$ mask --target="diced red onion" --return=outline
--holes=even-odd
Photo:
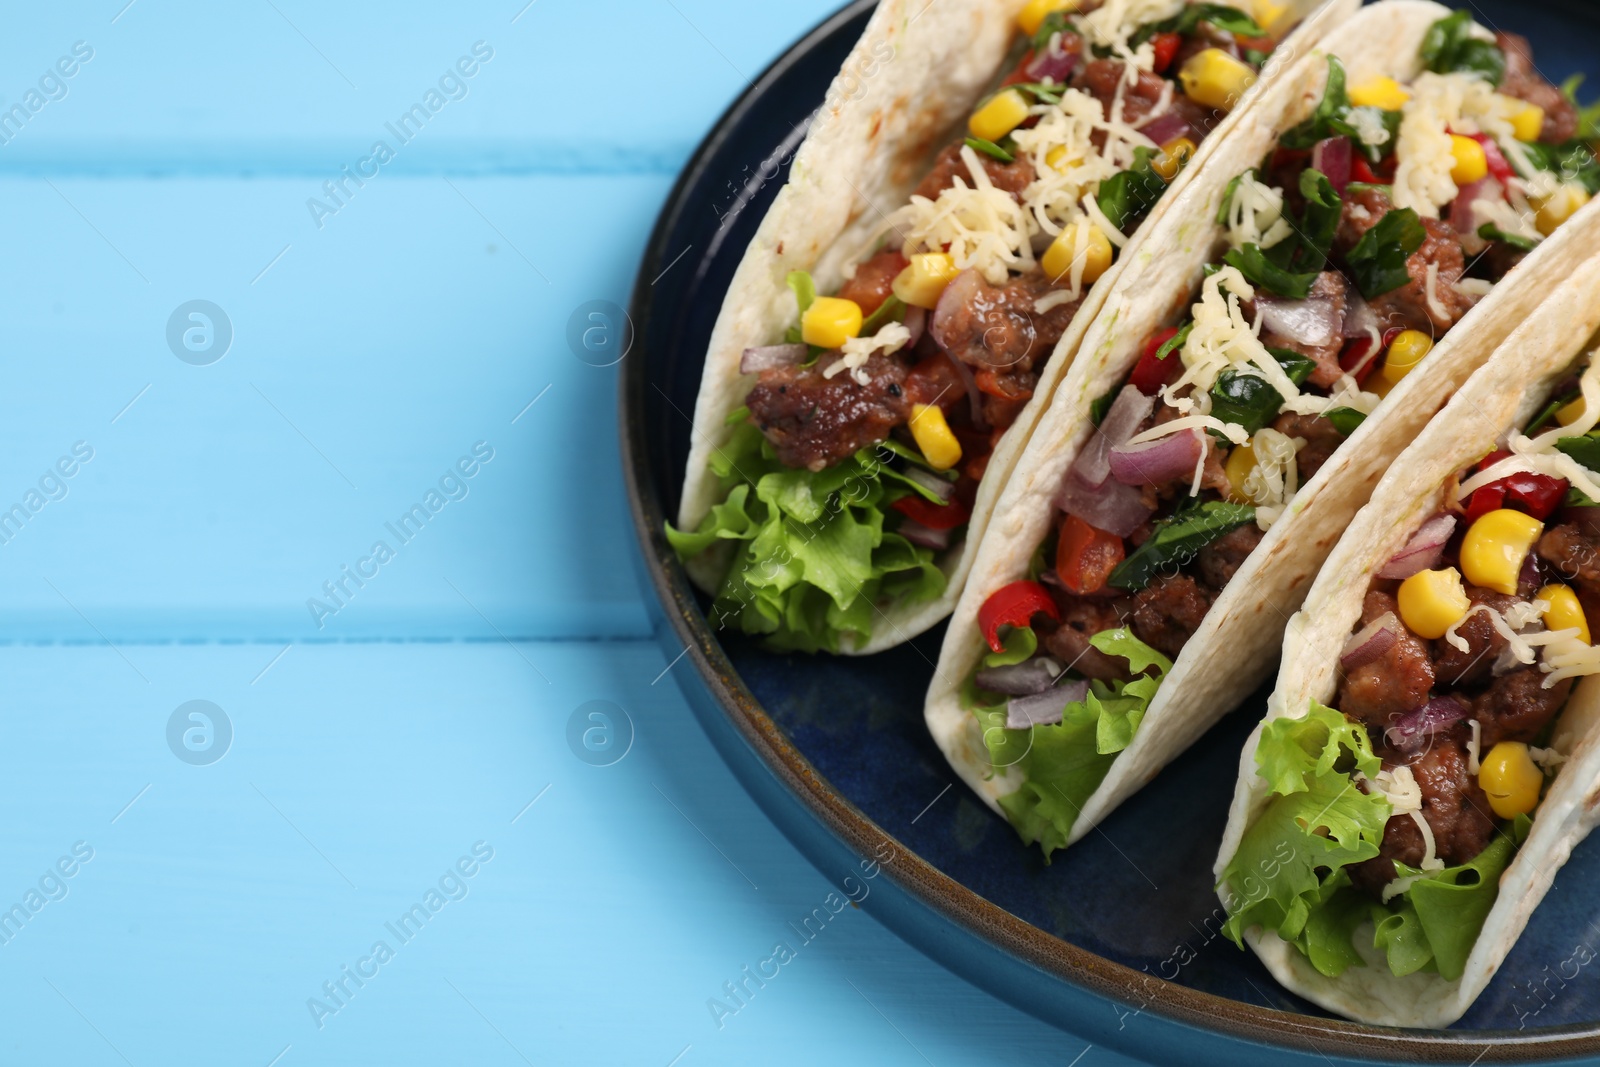
[[[907,308],[904,318],[903,323],[911,334],[905,345],[908,350],[916,345],[924,333],[927,320],[927,310],[920,307],[912,306]]]
[[[1007,704],[1007,729],[1027,729],[1033,726],[1058,724],[1062,721],[1065,709],[1070,704],[1083,700],[1088,688],[1088,682],[1080,680],[1051,688],[1045,692],[1033,695],[1013,697]]]
[[[1402,631],[1402,624],[1393,612],[1386,612],[1351,637],[1347,642],[1341,654],[1340,665],[1343,670],[1348,672],[1375,661],[1386,653],[1393,647]]]
[[[1448,221],[1461,234],[1475,234],[1477,229],[1474,223],[1475,216],[1471,206],[1479,198],[1484,188],[1492,179],[1484,178],[1461,187],[1448,213]]]
[[[1349,183],[1352,171],[1352,143],[1348,137],[1333,137],[1319,142],[1313,147],[1311,166],[1325,175],[1336,192],[1342,197]]]
[[[1159,486],[1180,478],[1190,479],[1203,454],[1205,443],[1200,431],[1191,429],[1165,436],[1154,441],[1133,445],[1123,445],[1112,448],[1109,453],[1110,471],[1117,481],[1130,486]]]
[[[913,464],[908,464],[904,472],[907,477],[929,491],[939,496],[941,502],[948,503],[955,491],[954,483],[931,472]]]
[[[953,530],[934,530],[912,520],[904,518],[895,531],[912,543],[924,547],[941,551],[949,547]]]
[[[1342,337],[1344,322],[1335,303],[1330,299],[1319,297],[1293,301],[1258,293],[1255,306],[1262,322],[1262,335],[1270,334],[1292,343],[1312,347],[1321,347],[1333,344]]]
[[[1055,499],[1056,506],[1064,512],[1074,515],[1095,528],[1123,537],[1129,536],[1149,519],[1154,510],[1145,504],[1140,490],[1109,477],[1102,486],[1086,486],[1070,471],[1064,479]]]
[[[1524,558],[1519,574],[1518,583],[1519,592],[1526,590],[1522,595],[1530,596],[1542,586],[1540,565],[1536,552],[1529,552]]]
[[[1591,535],[1600,535],[1600,507],[1592,506],[1578,506],[1565,508],[1562,513],[1562,517],[1578,526],[1580,530]]]
[[[1123,387],[1094,434],[1074,462],[1072,470],[1082,485],[1092,487],[1103,486],[1111,476],[1109,456],[1111,449],[1123,445],[1137,433],[1154,408],[1154,398],[1145,396],[1133,385]]]
[[[1190,125],[1187,119],[1174,108],[1152,119],[1137,130],[1159,146],[1163,146],[1175,139],[1190,134]]]
[[[1441,514],[1431,519],[1422,526],[1402,550],[1393,557],[1378,572],[1378,578],[1403,580],[1432,567],[1438,562],[1456,526],[1456,517],[1450,514]]]
[[[945,287],[929,321],[929,333],[942,350],[949,352],[952,339],[949,335],[951,321],[962,314],[966,308],[983,290],[985,283],[981,274],[975,269],[970,268],[963,271]]]
[[[1354,287],[1350,287],[1348,294],[1348,302],[1342,329],[1342,335],[1345,339],[1350,340],[1381,335],[1382,331],[1378,317],[1371,307]]]
[[[805,344],[782,344],[749,348],[743,351],[739,370],[743,374],[755,374],[766,370],[795,365],[804,362],[808,355],[809,349]]]
[[[1435,733],[1467,717],[1469,712],[1466,706],[1451,696],[1432,699],[1421,707],[1408,712],[1385,731],[1385,739],[1390,746],[1403,749],[1412,749],[1419,746]]]
[[[1063,672],[1060,665],[1049,657],[1036,656],[1022,663],[1003,667],[980,669],[976,676],[976,684],[981,690],[1012,696],[1030,696],[1048,691]]]
[[[1076,68],[1080,57],[1079,53],[1046,49],[1036,54],[1024,70],[1031,81],[1042,82],[1047,79],[1056,85],[1063,87]]]

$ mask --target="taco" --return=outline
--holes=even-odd
[[[1600,184],[1600,164],[1581,140],[1578,109],[1533,73],[1521,39],[1493,36],[1431,1],[1386,0],[1345,22],[1255,102],[1249,118],[1152,230],[1089,334],[1001,500],[946,638],[925,712],[936,741],[969,784],[1046,855],[1080,837],[1267,678],[1284,629],[1339,534],[1390,463],[1456,389],[1594,245],[1600,217],[1579,207]]]
[[[1313,1],[1239,0],[1250,9],[1181,0],[883,1],[796,156],[789,177],[738,269],[714,331],[703,374],[678,522],[666,535],[698,583],[715,597],[710,616],[782,650],[871,652],[904,642],[949,614],[997,496],[1087,327],[1142,237],[1240,120],[1278,68],[1272,57]],[[1356,0],[1333,0],[1297,31],[1306,43],[1357,6]]]
[[[1591,643],[1590,619],[1600,624],[1600,377],[1600,260],[1590,259],[1522,325],[1402,455],[1335,548],[1288,632],[1281,671],[1264,720],[1247,742],[1217,872],[1232,939],[1252,946],[1282,985],[1326,1008],[1374,1024],[1441,1027],[1458,1019],[1492,978],[1567,857],[1594,825],[1600,794],[1600,652]]]

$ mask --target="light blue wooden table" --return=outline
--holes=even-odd
[[[863,911],[847,910],[732,1015],[707,1008],[831,891],[738,788],[692,720],[644,620],[618,472],[613,370],[588,367],[566,348],[567,317],[588,299],[625,300],[647,232],[679,166],[744,82],[830,9],[831,0],[756,5],[707,0],[318,4],[303,0],[101,0],[8,6],[0,46],[0,174],[9,248],[0,268],[0,677],[4,677],[0,841],[1,1064],[519,1064],[1113,1063],[1126,1062],[1002,1005],[902,944]],[[568,744],[569,719],[594,699],[625,708],[634,741],[616,764],[590,766]]]

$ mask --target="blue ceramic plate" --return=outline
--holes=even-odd
[[[957,781],[923,727],[922,702],[943,631],[869,660],[773,655],[737,635],[713,632],[661,533],[665,516],[675,513],[706,344],[732,272],[779,188],[811,115],[871,12],[870,2],[855,3],[807,36],[770,68],[716,124],[677,184],[659,220],[639,276],[633,306],[635,342],[623,376],[621,406],[624,464],[646,572],[669,658],[688,645],[697,673],[681,684],[708,733],[762,808],[829,877],[840,882],[875,860],[883,869],[865,906],[923,951],[1017,1006],[1096,1042],[1156,1061],[1238,1062],[1245,1042],[1273,1050],[1274,1061],[1324,1063],[1330,1057],[1494,1063],[1600,1055],[1600,981],[1590,974],[1600,943],[1600,840],[1578,849],[1494,982],[1463,1021],[1441,1032],[1383,1030],[1339,1021],[1280,989],[1255,958],[1222,939],[1211,876],[1243,740],[1263,712],[1263,693],[1236,711],[1086,839],[1049,866]],[[1600,11],[1589,2],[1533,4],[1484,0],[1475,17],[1527,34],[1552,81],[1592,68]]]

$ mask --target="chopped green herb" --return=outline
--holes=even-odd
[[[1160,199],[1166,189],[1166,183],[1150,164],[1156,152],[1148,148],[1140,147],[1135,149],[1135,161],[1133,167],[1101,182],[1097,198],[1100,210],[1118,231],[1125,234],[1129,233]]]
[[[1173,352],[1179,350],[1187,341],[1194,327],[1195,323],[1191,319],[1181,327],[1179,332],[1162,345],[1156,352],[1157,358],[1164,360]]]
[[[1478,236],[1482,239],[1488,241],[1500,241],[1523,251],[1531,251],[1535,249],[1539,242],[1534,239],[1520,235],[1506,233],[1493,223],[1487,223],[1478,229]]]
[[[1015,159],[1013,154],[995,143],[978,137],[968,136],[965,140],[965,144],[976,151],[981,152],[1003,163],[1012,163]]]
[[[1037,52],[1041,51],[1047,47],[1055,34],[1071,32],[1071,28],[1067,20],[1068,12],[1059,10],[1049,13],[1041,22],[1030,43],[1033,51]]]
[[[1258,374],[1245,371],[1226,370],[1221,373],[1211,391],[1212,403],[1211,414],[1225,422],[1239,425],[1252,435],[1267,425],[1280,411],[1284,402],[1282,394]],[[1269,350],[1293,383],[1298,386],[1307,379],[1315,368],[1315,362],[1303,356],[1286,350]]]
[[[1424,39],[1420,53],[1427,69],[1436,73],[1464,72],[1478,74],[1495,86],[1499,85],[1505,74],[1506,60],[1503,51],[1494,44],[1473,35],[1474,24],[1470,12],[1457,11],[1433,24]]]
[[[1363,110],[1378,112],[1389,136],[1380,144],[1368,143],[1361,132],[1370,127],[1371,123],[1357,123],[1353,114],[1357,109],[1350,104],[1347,91],[1347,75],[1342,63],[1331,55],[1328,59],[1328,74],[1322,99],[1311,116],[1285,133],[1279,140],[1280,147],[1295,150],[1308,150],[1326,138],[1342,136],[1350,138],[1353,144],[1361,147],[1370,162],[1375,164],[1394,149],[1402,113],[1369,108]]]
[[[1366,419],[1366,414],[1355,409],[1344,407],[1328,409],[1323,415],[1341,434],[1347,437],[1355,431]]]
[[[861,325],[860,337],[874,337],[888,322],[902,322],[908,306],[896,296],[890,295],[884,301]]]
[[[1402,287],[1412,281],[1406,267],[1407,259],[1424,244],[1427,234],[1416,212],[1408,208],[1390,211],[1366,233],[1346,257],[1346,262],[1363,296],[1372,299]]]
[[[1201,22],[1207,22],[1219,29],[1239,36],[1257,38],[1266,37],[1266,31],[1249,15],[1236,7],[1213,3],[1194,3],[1187,6],[1176,16],[1142,26],[1130,41],[1135,46],[1161,33],[1174,33],[1185,37],[1192,36]]]
[[[1101,396],[1092,403],[1090,412],[1093,425],[1099,426],[1113,404],[1120,390],[1112,390]]]
[[[1112,571],[1108,579],[1108,585],[1129,591],[1142,590],[1162,572],[1173,572],[1189,562],[1205,547],[1235,529],[1255,520],[1255,508],[1217,500],[1203,503],[1190,503],[1168,518],[1158,522],[1152,535]]]
[[[816,293],[814,282],[810,274],[804,271],[794,271],[787,275],[787,284],[796,297],[800,317],[815,303]],[[784,339],[785,343],[796,344],[803,342],[802,328],[798,319],[785,334]]]
[[[1581,394],[1578,390],[1574,389],[1566,392],[1552,400],[1526,427],[1524,432],[1530,436],[1534,434],[1551,420],[1560,409],[1577,399]]]
[[[1600,472],[1600,438],[1591,433],[1589,435],[1566,437],[1556,440],[1556,447],[1561,451],[1589,470]]]
[[[1061,85],[1048,84],[1036,82],[1026,82],[1016,83],[1006,87],[1027,93],[1035,97],[1040,102],[1050,104],[1059,104],[1065,87]]]
[[[1252,284],[1289,299],[1306,299],[1319,274],[1324,270],[1342,213],[1342,201],[1325,175],[1312,168],[1301,173],[1300,189],[1306,204],[1304,215],[1293,228],[1294,235],[1265,250],[1254,244],[1231,250],[1224,257],[1227,263],[1237,268]]]

